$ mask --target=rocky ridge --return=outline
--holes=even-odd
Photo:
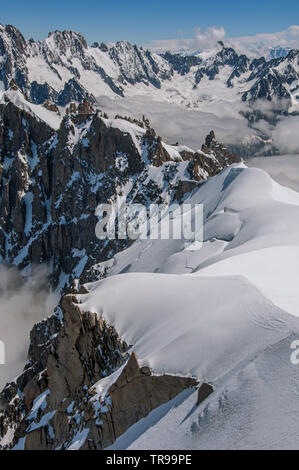
[[[22,374],[12,383],[7,385],[0,395],[0,448],[8,449],[41,450],[81,449],[90,450],[101,449],[110,445],[133,424],[149,414],[152,410],[169,401],[183,391],[196,386],[198,382],[194,378],[169,375],[155,376],[147,366],[140,367],[136,355],[127,344],[122,341],[115,330],[95,314],[80,311],[75,295],[66,295],[54,315],[32,329],[28,362]],[[202,401],[206,396],[201,393]]]

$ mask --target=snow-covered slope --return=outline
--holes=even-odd
[[[113,448],[298,448],[298,389],[299,371],[291,362],[291,344],[299,335],[298,263],[299,259],[299,194],[276,184],[263,170],[234,165],[205,183],[191,195],[189,201],[203,202],[205,210],[204,241],[202,250],[186,252],[178,242],[156,241],[140,241],[116,257],[107,278],[88,285],[89,294],[79,295],[82,310],[96,312],[112,325],[137,354],[142,365],[150,365],[157,374],[165,373],[196,376],[199,380],[213,383],[216,391],[199,407],[195,406],[195,394],[185,392],[172,402],[153,411],[148,417],[136,424],[117,440]],[[111,275],[122,271],[130,271],[125,274]]]
[[[235,163],[208,180],[200,183],[184,196],[184,202],[204,203],[203,246],[185,244],[179,240],[139,240],[110,260],[93,266],[93,275],[98,274],[100,280],[86,284],[63,298],[54,315],[34,327],[32,333],[29,360],[23,373],[3,390],[0,396],[2,427],[0,445],[17,449],[173,449],[298,448],[299,369],[297,365],[299,329],[298,274],[299,194],[278,185],[263,171]],[[208,387],[210,393],[204,400],[195,388],[198,382]],[[117,124],[106,120],[106,125]]]
[[[290,361],[290,346],[294,340],[298,339],[298,331],[295,335],[288,336],[255,355],[251,360],[243,364],[241,370],[234,371],[215,391],[209,398],[198,407],[195,407],[197,392],[185,391],[170,402],[158,408],[145,418],[134,425],[108,449],[178,449],[206,449],[227,450],[233,449],[298,450],[298,426],[299,376],[298,369]]]
[[[153,272],[183,274],[190,273],[194,276],[204,276],[241,275],[246,277],[258,287],[268,297],[280,307],[299,317],[298,296],[293,295],[299,280],[297,269],[299,258],[299,194],[281,186],[272,180],[267,173],[262,170],[246,167],[243,163],[230,166],[215,177],[210,179],[186,199],[185,203],[202,203],[204,211],[203,245],[201,249],[196,251],[185,250],[183,241],[177,240],[170,241],[160,240],[143,240],[137,242],[127,250],[118,254],[110,265],[109,276],[124,272]]]

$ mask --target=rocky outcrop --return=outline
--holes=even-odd
[[[182,155],[185,160],[190,160],[187,169],[190,176],[190,181],[180,181],[177,187],[176,197],[180,202],[185,194],[190,192],[198,185],[194,182],[200,182],[206,179],[206,178],[214,176],[227,166],[240,161],[237,155],[228,150],[225,146],[217,141],[213,129],[206,138],[201,150],[194,153],[191,158],[189,154],[185,152]]]
[[[86,101],[91,103],[95,103],[95,98],[85,90],[83,86],[79,84],[76,79],[70,79],[65,85],[62,91],[58,94],[57,99],[57,104],[60,106],[65,106],[74,101],[79,102]]]
[[[198,66],[202,63],[202,59],[200,57],[193,55],[189,55],[185,56],[181,54],[173,54],[168,51],[165,53],[160,55],[164,58],[164,59],[172,65],[174,70],[178,72],[181,75],[185,75],[190,72],[191,68],[197,66]]]
[[[152,375],[151,370],[147,367],[140,368],[138,362],[136,354],[132,353],[124,369],[118,378],[109,389],[107,393],[111,400],[111,418],[114,426],[115,438],[119,437],[122,434],[132,425],[149,414],[152,410],[169,401],[185,389],[193,387],[197,385],[197,381],[191,378],[175,376],[166,374],[161,376]]]
[[[237,162],[239,160],[238,156],[230,152],[227,147],[217,141],[215,135],[214,131],[212,130],[205,140],[205,144],[202,145],[202,154],[199,154],[197,160],[196,165],[198,165],[209,173],[209,176],[214,176],[222,170],[219,169],[224,167]]]
[[[47,389],[47,377],[45,370],[49,355],[54,352],[57,346],[57,337],[62,325],[61,320],[61,310],[58,306],[53,316],[34,326],[31,332],[30,337],[29,359],[23,371],[15,381],[7,385],[0,394],[0,401],[1,405],[0,414],[0,450],[3,439],[12,430],[20,433],[22,429],[22,423],[35,398]]]
[[[50,111],[57,113],[59,116],[60,114],[59,109],[55,103],[48,101],[46,101],[43,105],[44,107]]]
[[[85,449],[101,449],[110,445],[133,424],[149,414],[152,410],[169,401],[185,389],[197,386],[197,381],[192,378],[169,375],[153,375],[150,367],[140,367],[135,353],[129,353],[129,346],[119,338],[115,330],[95,314],[82,311],[75,295],[66,295],[63,299],[55,315],[35,327],[32,332],[29,354],[30,359],[24,371],[15,382],[6,386],[0,397],[1,402],[0,419],[0,442],[10,429],[14,430],[12,439],[4,448],[14,447],[31,450],[71,448],[75,446]],[[103,378],[109,378],[108,385],[104,390],[100,385]],[[75,443],[80,439],[80,445]]]
[[[214,392],[214,387],[212,384],[204,383],[199,387],[198,392],[198,394],[197,405],[199,405]]]
[[[151,84],[156,88],[160,88],[162,81],[170,79],[173,73],[171,67],[157,56],[149,51],[131,44],[126,41],[119,41],[109,49],[109,55],[115,63],[119,66],[122,79],[122,82],[133,85],[137,83],[143,83],[147,85]]]
[[[196,181],[180,181],[177,186],[176,193],[176,198],[179,202],[182,201],[185,195],[186,194],[190,193],[194,188],[198,187],[198,182]]]

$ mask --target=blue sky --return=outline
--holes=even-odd
[[[18,27],[27,38],[42,39],[47,36],[48,31],[56,29],[71,29],[82,32],[89,42],[98,41],[113,41],[125,39],[138,44],[146,44],[155,39],[169,39],[181,37],[188,38],[193,37],[195,28],[200,26],[202,30],[210,26],[224,27],[228,36],[253,35],[259,33],[267,33],[285,30],[299,19],[299,0],[251,0],[247,2],[231,0],[194,1],[190,0],[150,0],[146,1],[138,0],[114,0],[110,1],[92,0],[53,0],[49,2],[43,2],[39,0],[15,0],[2,2],[0,13],[0,23],[5,24],[10,23]]]

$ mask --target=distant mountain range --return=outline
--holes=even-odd
[[[276,114],[297,113],[299,109],[299,51],[274,48],[271,54],[273,58],[268,60],[263,57],[253,59],[237,53],[234,49],[227,47],[220,41],[216,52],[191,55],[174,54],[169,52],[159,55],[122,40],[113,45],[95,43],[89,46],[81,34],[70,31],[57,31],[50,33],[45,41],[37,42],[31,39],[27,41],[14,26],[0,26],[0,82],[2,90],[8,90],[13,82],[18,86],[28,101],[37,104],[54,103],[61,108],[73,101],[79,102],[87,98],[92,104],[101,96],[119,97],[148,94],[158,99],[196,109],[206,108],[218,102],[223,102],[244,109],[244,102],[247,107],[248,118],[256,120],[261,117],[268,119],[267,113],[257,112],[260,99],[272,104]]]

